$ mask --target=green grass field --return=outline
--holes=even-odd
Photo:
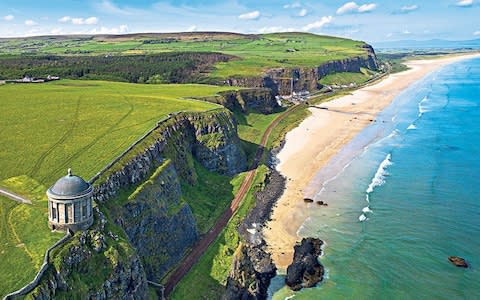
[[[19,288],[32,280],[42,264],[45,250],[52,245],[64,235],[60,233],[51,233],[47,226],[47,202],[44,196],[45,188],[41,185],[25,176],[22,176],[0,181],[0,186],[15,190],[20,194],[29,196],[32,201],[32,205],[20,204],[4,197],[0,197],[0,271],[0,297]]]
[[[72,167],[74,172],[88,179],[155,124],[159,120],[169,113],[182,110],[195,111],[205,111],[219,106],[210,103],[183,99],[192,96],[208,96],[229,88],[201,85],[145,85],[92,81],[69,81],[63,80],[46,84],[4,85],[0,86],[0,101],[4,112],[0,121],[0,139],[2,146],[0,150],[0,180],[22,175],[26,175],[44,185],[48,186],[65,173],[68,167]]]
[[[187,99],[193,96],[210,96],[228,88],[200,85],[145,85],[92,81],[71,81],[63,80],[46,84],[4,85],[0,86],[0,102],[2,109],[0,124],[0,138],[2,146],[0,150],[0,185],[27,197],[33,201],[33,205],[18,204],[10,199],[0,198],[0,270],[13,270],[9,272],[0,272],[0,295],[20,287],[32,280],[41,263],[45,250],[63,235],[51,233],[47,226],[47,203],[45,197],[46,188],[65,173],[68,167],[72,167],[75,173],[87,179],[91,177],[144,133],[169,113],[182,110],[195,111],[205,111],[219,106],[210,103]]]
[[[211,74],[212,78],[243,77],[251,77],[260,75],[269,68],[282,67],[314,67],[328,61],[344,59],[354,56],[366,55],[366,50],[361,48],[363,42],[340,38],[303,33],[280,33],[257,35],[197,33],[189,34],[160,34],[153,36],[139,34],[123,38],[97,37],[93,39],[81,39],[77,38],[63,39],[46,39],[36,38],[0,41],[0,54],[41,53],[63,55],[85,54],[90,55],[111,54],[115,55],[130,54],[147,54],[165,52],[218,52],[234,56],[238,58],[228,62],[216,64]]]

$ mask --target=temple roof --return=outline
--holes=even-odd
[[[47,193],[54,197],[56,196],[67,197],[71,196],[73,197],[85,194],[90,191],[91,185],[79,176],[73,175],[70,168],[67,175],[58,179],[54,185],[50,187]]]

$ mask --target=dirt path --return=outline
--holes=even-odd
[[[4,189],[0,187],[0,195],[2,195],[17,202],[27,204],[32,204],[32,202],[31,201],[20,196]]]
[[[250,170],[247,174],[240,188],[230,206],[223,213],[217,221],[212,229],[199,240],[192,250],[181,262],[173,274],[169,277],[165,286],[165,296],[167,297],[173,290],[178,283],[188,272],[222,231],[238,208],[242,200],[251,187],[252,184],[255,177],[258,165],[263,155],[264,150],[269,137],[272,131],[278,124],[282,120],[297,107],[297,105],[290,108],[278,117],[268,126],[263,135],[256,152],[255,157]]]

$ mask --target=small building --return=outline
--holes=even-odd
[[[48,204],[48,224],[51,229],[66,231],[69,229],[73,231],[85,230],[92,225],[93,221],[92,200],[93,188],[91,184],[85,181],[80,177],[73,174],[70,168],[67,175],[61,178],[47,190]]]

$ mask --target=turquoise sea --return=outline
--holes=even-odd
[[[480,59],[476,58],[459,62],[446,66],[413,85],[396,98],[377,118],[376,122],[367,128],[339,153],[326,168],[319,172],[315,181],[317,193],[316,199],[328,202],[328,208],[311,204],[311,214],[299,231],[300,236],[316,236],[326,241],[324,255],[319,259],[327,271],[326,280],[317,287],[293,293],[282,287],[283,277],[277,275],[270,289],[276,299],[405,299],[480,299]],[[465,269],[454,267],[446,258],[451,255],[463,256],[472,267]]]

